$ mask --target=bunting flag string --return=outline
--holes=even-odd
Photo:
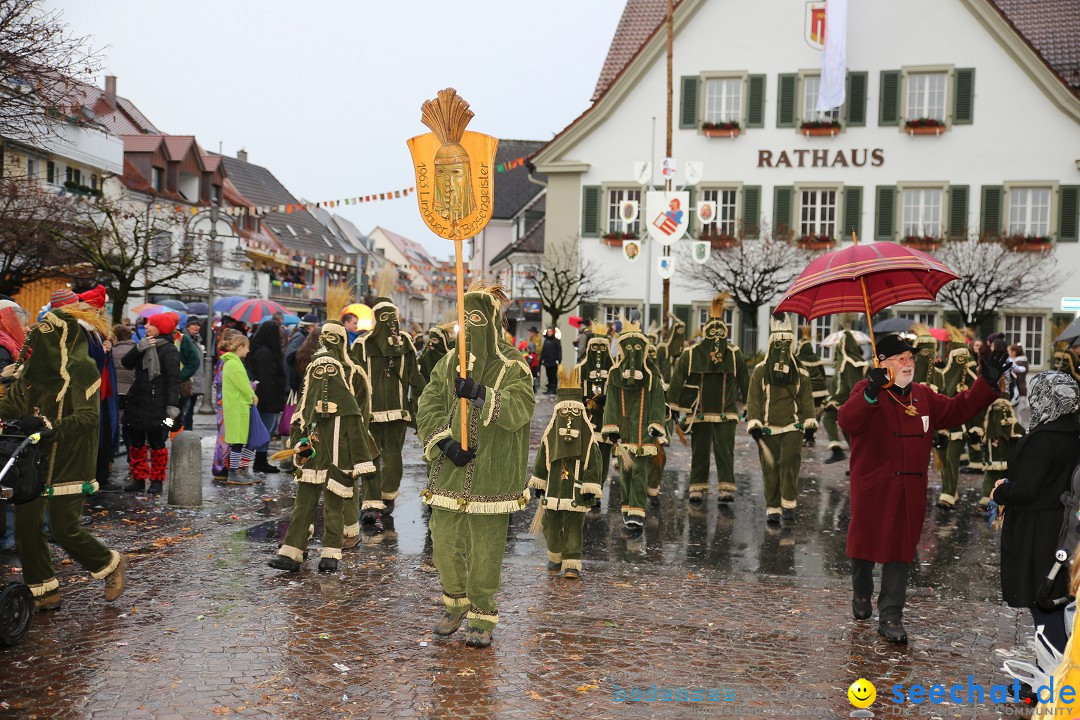
[[[381,193],[314,202],[301,202],[284,204],[251,206],[243,205],[236,205],[224,206],[219,209],[222,214],[237,217],[250,213],[258,217],[273,213],[281,213],[290,214],[296,212],[309,211],[316,208],[326,209],[358,205],[397,199],[406,198],[415,193],[415,186],[402,189]],[[202,206],[171,205],[158,203],[155,209],[172,208],[175,212],[180,213],[190,212],[193,216],[206,208]]]
[[[525,163],[532,155],[522,156],[503,163],[497,164],[494,170],[498,173],[504,173],[524,165]]]

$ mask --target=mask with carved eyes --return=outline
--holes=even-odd
[[[703,331],[705,337],[714,340],[726,340],[728,336],[728,329],[726,323],[719,319],[715,319],[707,323]]]

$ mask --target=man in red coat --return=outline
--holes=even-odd
[[[881,591],[878,598],[879,633],[890,642],[906,643],[908,638],[901,622],[906,593],[909,566],[913,561],[924,522],[928,482],[927,473],[932,441],[936,430],[961,425],[989,406],[999,395],[994,389],[1008,364],[1005,353],[998,353],[985,361],[981,376],[970,389],[950,398],[914,381],[914,348],[897,335],[886,335],[876,345],[880,366],[870,370],[867,377],[855,385],[848,400],[839,410],[838,423],[850,437],[850,521],[847,538],[847,555],[852,559],[853,613],[856,620],[865,620],[872,616],[873,563],[882,563]]]

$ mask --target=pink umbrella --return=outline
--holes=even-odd
[[[279,312],[283,314],[288,314],[288,310],[280,304],[273,301],[261,299],[250,299],[235,305],[227,312],[232,318],[250,325],[257,324],[269,319],[274,313]]]

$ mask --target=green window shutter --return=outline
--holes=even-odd
[[[847,76],[846,101],[846,124],[850,127],[861,127],[866,125],[866,113],[868,73],[863,71],[860,72],[849,72]]]
[[[597,237],[600,233],[600,212],[602,188],[598,186],[583,186],[582,215],[582,228],[581,233],[583,237]]]
[[[863,188],[854,186],[844,186],[844,224],[839,233],[839,239],[850,238],[853,229],[859,239],[863,238],[862,228],[862,206]]]
[[[696,129],[698,125],[698,100],[700,84],[700,78],[696,76],[681,76],[681,94],[679,124],[680,129]]]
[[[895,186],[876,186],[875,234],[875,240],[895,240],[895,227],[894,210],[896,194]]]
[[[690,326],[691,311],[692,309],[690,305],[674,305],[672,311],[675,317],[680,320],[689,328]]]
[[[792,221],[792,209],[794,188],[791,186],[778,186],[774,188],[774,210],[772,231],[774,236],[781,234],[791,227]]]
[[[899,126],[899,116],[901,80],[901,73],[897,70],[882,70],[880,76],[879,126]]]
[[[968,225],[969,199],[969,186],[949,186],[949,215],[948,236],[952,239],[965,239],[967,235]]]
[[[954,82],[954,103],[953,124],[973,124],[974,81],[975,69],[971,68],[955,69]]]
[[[761,186],[742,186],[742,210],[741,214],[743,231],[746,237],[753,238],[759,237]]]
[[[981,213],[980,232],[987,235],[1000,235],[1002,228],[1002,210],[1004,190],[1003,186],[981,186]]]
[[[777,128],[795,127],[796,107],[796,92],[798,81],[798,74],[779,74],[778,79]]]
[[[746,128],[764,128],[765,98],[766,75],[748,75],[748,96]]]
[[[1077,242],[1080,238],[1080,186],[1076,185],[1060,185],[1059,203],[1058,242]]]

